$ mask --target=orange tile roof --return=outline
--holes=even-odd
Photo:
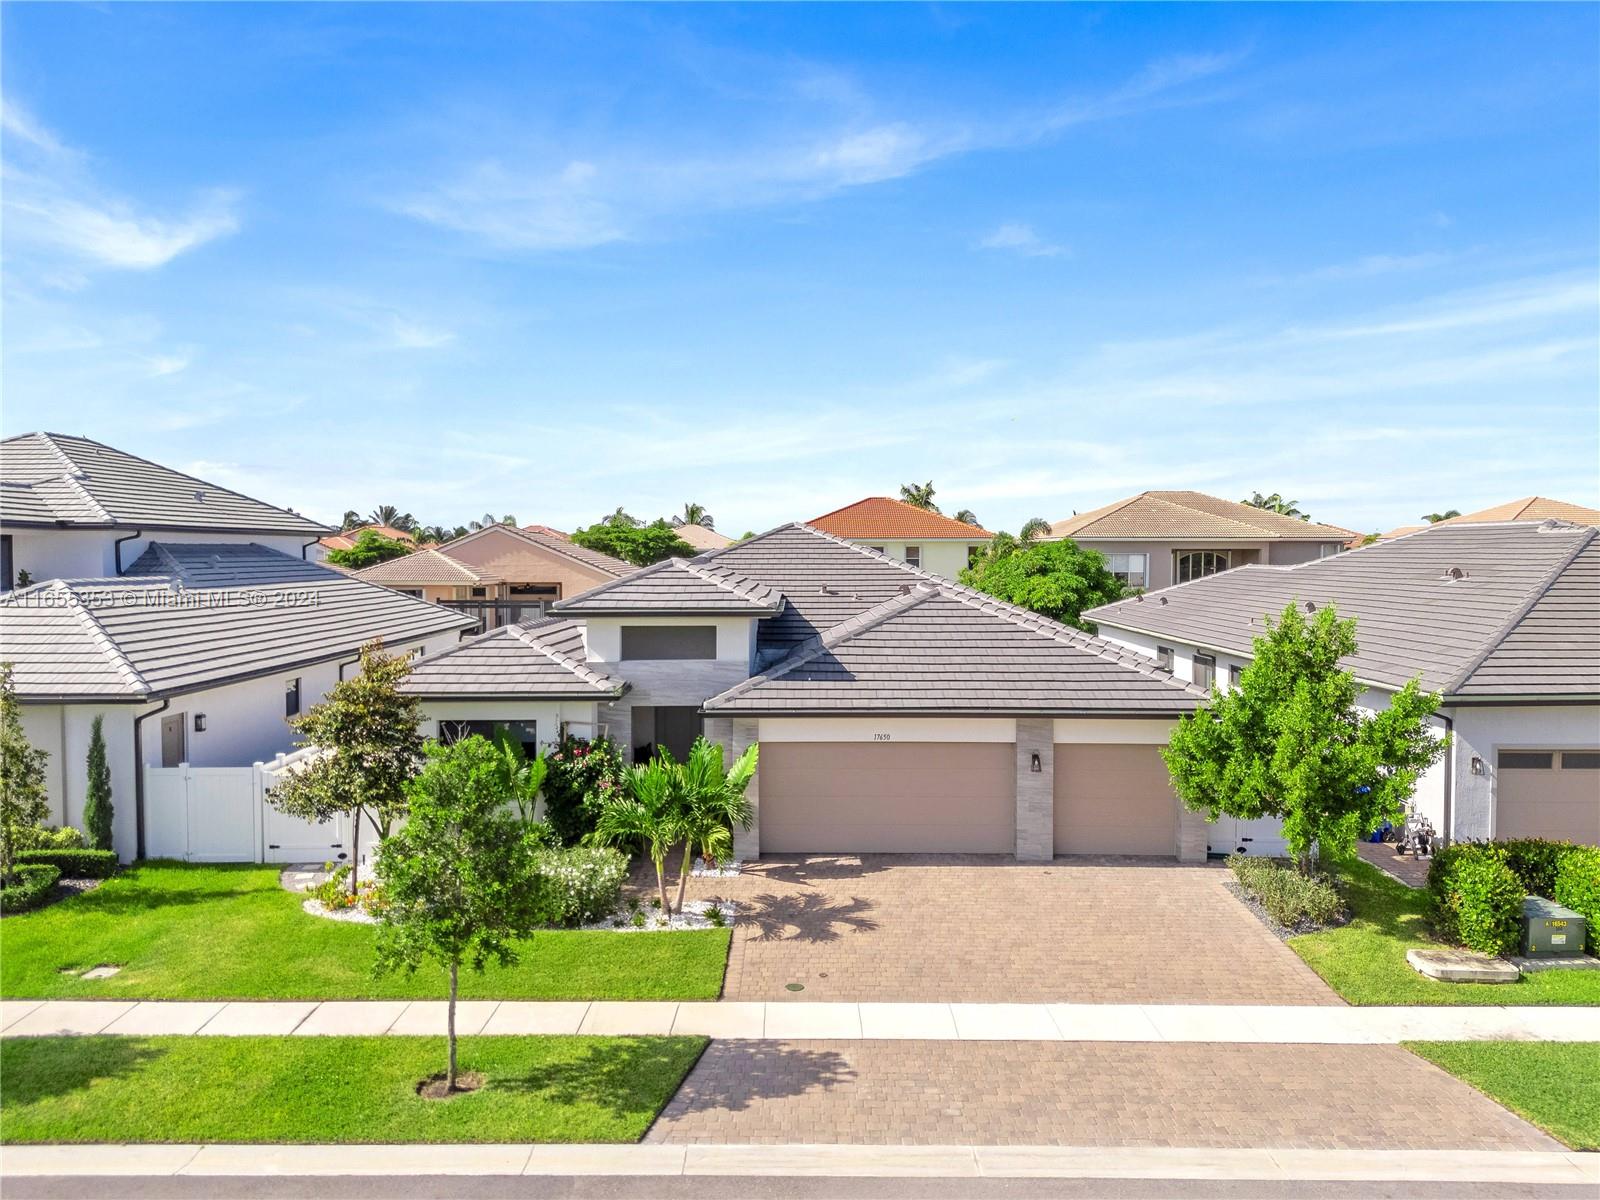
[[[813,528],[850,540],[873,539],[964,539],[973,541],[990,539],[993,535],[988,531],[889,497],[870,497],[821,516],[807,523]]]
[[[384,525],[362,525],[323,537],[319,542],[328,549],[348,549],[353,546],[358,535],[365,530],[370,529],[388,539],[401,541],[410,544],[415,544],[415,537],[412,533]]]
[[[543,534],[565,540],[570,540],[569,535],[565,532],[546,526],[538,524],[531,524],[520,527],[524,530],[529,532]]]

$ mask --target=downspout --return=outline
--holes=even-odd
[[[1452,841],[1452,822],[1454,767],[1454,761],[1457,748],[1453,735],[1453,718],[1443,714],[1439,714],[1445,726],[1445,732],[1449,745],[1444,761],[1443,828],[1440,832],[1444,845],[1449,846]]]
[[[124,542],[138,538],[142,536],[142,529],[114,540],[115,574],[120,577],[123,573],[121,547]]]
[[[135,765],[136,860],[143,860],[146,856],[144,765],[142,750],[142,722],[149,717],[158,715],[167,711],[170,705],[170,697],[162,700],[160,707],[133,719],[133,745]]]
[[[306,553],[310,546],[315,545],[320,543],[321,539],[319,538],[303,544],[300,551],[302,560],[308,561]]]

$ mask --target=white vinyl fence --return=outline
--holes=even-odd
[[[264,763],[235,767],[145,767],[145,854],[196,862],[258,862],[279,863],[347,861],[350,845],[349,815],[319,824],[288,817],[267,802],[265,793],[284,775],[309,759],[315,752],[303,750]]]

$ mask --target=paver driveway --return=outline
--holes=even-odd
[[[1339,1004],[1328,987],[1224,888],[1224,869],[1135,859],[1059,859],[1047,864],[1021,864],[999,857],[878,855],[764,858],[733,879],[695,879],[693,895],[734,899],[743,907],[734,932],[723,996],[731,1000],[1163,1003]]]
[[[646,1137],[655,1142],[934,1144],[1418,1149],[1561,1150],[1557,1142],[1459,1081],[1397,1046],[875,1041],[716,1042],[711,1045]]]

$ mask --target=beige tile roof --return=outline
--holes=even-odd
[[[362,531],[371,530],[380,536],[412,545],[416,545],[416,538],[412,533],[384,525],[362,525],[335,533],[321,539],[319,544],[328,549],[342,550],[352,548]]]
[[[1572,503],[1536,496],[1531,496],[1451,519],[1443,524],[1454,524],[1555,519],[1574,523],[1600,527],[1600,510]]]
[[[1192,491],[1149,491],[1052,524],[1050,538],[1157,540],[1205,538],[1224,540],[1301,540],[1346,542],[1352,532],[1335,526],[1310,522]]]
[[[367,582],[393,587],[433,585],[475,585],[498,581],[456,560],[441,550],[430,548],[415,551],[409,554],[367,567],[355,572],[355,576]]]
[[[698,551],[721,549],[733,543],[733,539],[704,526],[692,524],[676,525],[674,529],[681,539]]]

